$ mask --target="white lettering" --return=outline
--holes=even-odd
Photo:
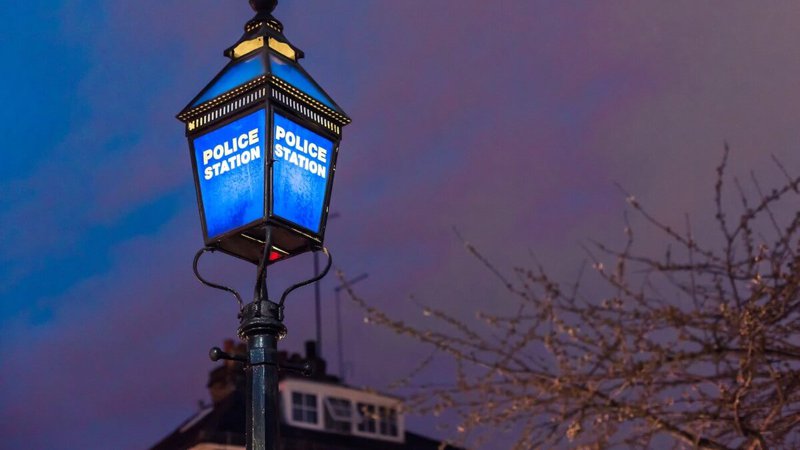
[[[327,169],[326,165],[317,162],[293,150],[276,143],[274,149],[275,159],[285,161],[316,175],[324,179],[327,177]]]
[[[308,141],[306,140],[302,140],[302,144],[301,145],[301,140],[299,136],[296,139],[295,148],[299,151],[305,153],[307,153],[307,149]]]
[[[253,160],[260,159],[261,157],[261,151],[260,146],[256,146],[255,148],[251,149],[250,150],[250,159]]]

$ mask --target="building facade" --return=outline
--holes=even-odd
[[[280,365],[291,367],[310,362],[315,369],[313,376],[305,377],[288,372],[281,372],[279,403],[282,450],[358,450],[362,449],[411,450],[434,450],[453,447],[440,447],[440,442],[406,430],[402,402],[399,398],[347,386],[337,377],[327,374],[325,361],[317,355],[314,342],[306,342],[306,357],[279,352]],[[240,364],[227,360],[223,365],[211,371],[207,385],[212,403],[204,406],[169,435],[153,446],[150,450],[245,450],[245,407],[244,372]],[[243,354],[245,347],[226,341],[225,352]]]

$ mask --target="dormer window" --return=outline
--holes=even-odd
[[[305,429],[378,440],[401,443],[405,441],[404,419],[401,412],[398,399],[375,393],[356,389],[346,386],[290,378],[281,381],[281,394],[283,401],[283,416],[288,425]]]

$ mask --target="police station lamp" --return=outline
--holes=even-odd
[[[287,333],[283,321],[284,300],[291,291],[321,279],[331,266],[331,257],[323,272],[285,290],[279,300],[270,299],[266,287],[266,265],[308,251],[328,251],[322,246],[342,127],[351,122],[345,113],[298,63],[304,53],[287,41],[281,23],[272,16],[278,0],[249,0],[257,15],[246,24],[244,36],[224,53],[230,60],[222,70],[177,116],[186,126],[205,244],[194,258],[194,274],[206,285],[233,293],[240,304],[238,335],[247,342],[248,354],[242,358],[227,354],[215,347],[210,354],[212,360],[233,359],[244,364],[246,375],[246,431],[247,449],[278,450],[279,446],[277,341]],[[198,260],[204,252],[217,250],[227,253],[259,265],[254,300],[246,306],[236,290],[206,281],[198,272]]]
[[[304,54],[284,37],[282,24],[271,15],[278,0],[249,0],[257,15],[246,24],[244,36],[224,53],[230,60],[222,70],[176,117],[186,124],[205,244],[257,264],[264,253],[265,237],[272,235],[268,263],[322,246],[342,127],[351,122],[346,114],[298,63]]]

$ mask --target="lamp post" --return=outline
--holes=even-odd
[[[223,53],[230,59],[223,69],[177,116],[186,126],[205,247],[195,255],[194,273],[205,285],[233,293],[240,305],[238,336],[247,343],[247,357],[234,357],[215,347],[210,353],[211,360],[232,359],[244,363],[247,377],[247,449],[277,449],[279,436],[277,343],[287,332],[283,322],[285,300],[290,292],[323,278],[333,262],[323,244],[332,186],[342,129],[351,119],[298,63],[305,54],[284,36],[282,24],[272,16],[278,0],[249,0],[256,14],[245,26],[243,36]],[[253,301],[245,305],[237,291],[208,281],[200,275],[197,265],[201,254],[216,250],[258,265]],[[308,251],[325,253],[328,257],[327,267],[312,279],[290,286],[276,301],[270,298],[267,288],[267,268],[271,264]]]

